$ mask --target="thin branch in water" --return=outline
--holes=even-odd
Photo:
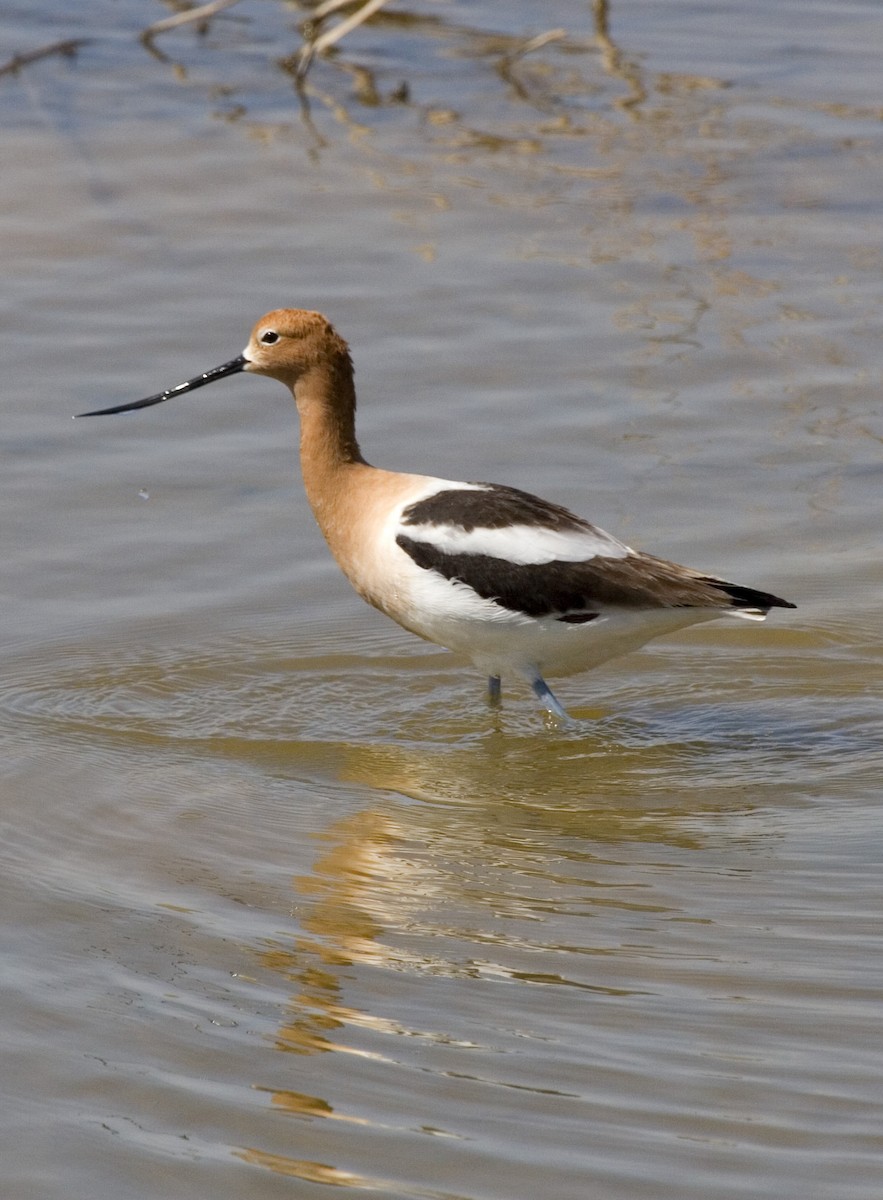
[[[310,13],[310,19],[314,21],[321,21],[327,16],[341,9],[352,5],[353,0],[326,0]]]
[[[300,52],[297,73],[299,78],[304,78],[315,56],[322,53],[364,22],[385,5],[389,0],[366,0],[362,7],[328,31],[305,43]],[[345,6],[350,0],[327,0],[312,14],[313,20],[319,20]]]
[[[49,56],[60,55],[67,57],[73,57],[81,46],[88,44],[95,39],[87,38],[77,38],[56,42],[37,50],[15,55],[0,67],[0,76],[18,74],[22,68]]]
[[[593,14],[595,29],[595,41],[601,52],[603,69],[611,76],[622,80],[630,90],[630,94],[625,97],[614,101],[616,107],[630,111],[637,109],[647,98],[647,91],[637,64],[625,57],[610,35],[609,28],[609,0],[593,0]]]
[[[513,69],[516,63],[526,55],[551,43],[563,40],[568,37],[568,32],[564,29],[559,28],[544,32],[522,42],[504,56],[498,66],[499,74],[504,81],[511,86],[522,100],[539,103],[531,97],[528,90],[517,77]],[[548,109],[550,105],[546,102],[538,106]]]
[[[544,32],[526,40],[506,55],[507,62],[511,63],[527,54],[539,49],[552,42],[564,40],[568,35],[567,30],[560,28]]]

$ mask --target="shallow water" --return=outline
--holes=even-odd
[[[880,10],[877,5],[640,3],[594,7],[397,2],[311,71],[307,120],[280,60],[299,45],[293,6],[244,0],[199,33],[165,34],[151,57],[136,37],[165,7],[92,0],[64,10],[41,0],[0,16],[8,55],[74,36],[93,39],[73,58],[51,56],[0,77],[5,362],[2,407],[5,627],[0,705],[4,997],[0,1027],[0,1191],[6,1200],[328,1196],[330,1188],[394,1198],[877,1200],[883,1184],[879,807],[883,752],[880,610]],[[363,608],[329,561],[296,477],[296,414],[280,386],[232,379],[179,402],[104,422],[70,422],[71,413],[147,395],[234,356],[259,313],[283,303],[322,309],[350,340],[357,366],[362,444],[372,462],[456,478],[500,479],[564,502],[636,545],[786,596],[800,605],[760,626],[718,624],[695,629],[555,689],[582,725],[548,729],[523,687],[507,685],[501,713],[488,711],[476,672]],[[567,35],[523,54],[525,39],[560,27]]]

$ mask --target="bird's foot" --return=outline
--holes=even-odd
[[[543,708],[553,717],[560,726],[573,727],[577,724],[560,703],[543,678],[538,674],[530,680],[532,689]]]

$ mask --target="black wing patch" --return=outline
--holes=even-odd
[[[468,533],[477,528],[498,529],[513,525],[541,527],[560,532],[590,533],[603,536],[596,528],[564,507],[551,503],[524,491],[507,486],[481,483],[470,488],[453,488],[438,492],[405,508],[402,515],[402,523],[407,526],[426,525],[433,526],[448,525],[460,528]]]
[[[698,574],[667,561],[638,553],[622,559],[592,559],[581,562],[554,561],[541,564],[518,564],[483,554],[449,553],[434,544],[399,534],[395,542],[421,569],[432,570],[448,580],[464,583],[483,599],[490,600],[511,611],[533,617],[554,616],[567,623],[580,623],[594,619],[602,608],[651,609],[679,607],[753,609],[765,612],[772,607],[796,607],[774,595]]]
[[[590,607],[585,588],[574,574],[574,569],[584,564],[554,562],[538,565],[521,565],[482,554],[448,553],[431,543],[420,542],[400,533],[395,541],[419,567],[436,572],[449,580],[463,582],[484,599],[493,601],[504,608],[533,617],[584,610]]]

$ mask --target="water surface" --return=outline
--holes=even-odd
[[[880,8],[873,3],[595,4],[395,3],[310,72],[304,112],[288,66],[304,9],[245,0],[199,31],[163,35],[151,56],[136,35],[166,7],[94,0],[64,10],[43,1],[10,7],[0,21],[8,56],[68,38],[89,38],[74,58],[52,55],[0,77],[5,358],[0,493],[5,537],[1,901],[5,939],[0,1124],[2,1194],[10,1199],[369,1195],[440,1200],[877,1199],[883,1183],[881,1018],[880,385]],[[73,423],[70,414],[152,393],[238,354],[255,317],[278,304],[322,309],[350,341],[357,366],[362,444],[369,460],[398,469],[509,482],[571,506],[635,545],[794,599],[764,626],[718,624],[683,633],[557,689],[581,728],[550,730],[517,682],[493,715],[474,671],[361,607],[331,563],[300,491],[294,406],[277,384],[242,377],[124,419]],[[533,51],[525,40],[562,30]]]

